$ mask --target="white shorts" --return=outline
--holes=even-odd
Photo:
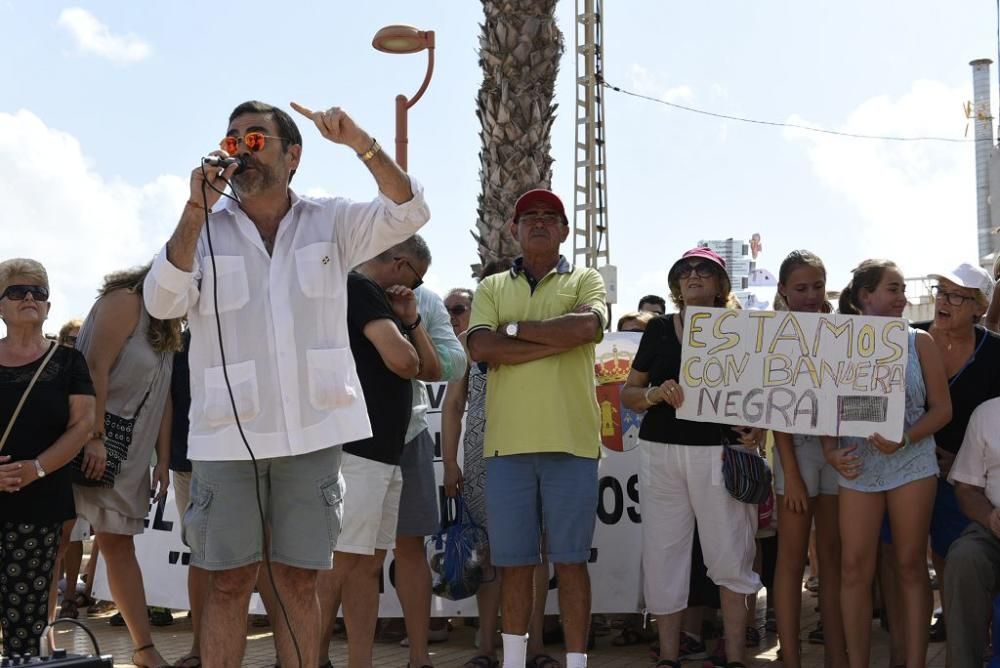
[[[645,441],[639,439],[641,462],[639,472],[642,525],[642,561],[646,607],[651,614],[666,615],[688,608],[693,536],[696,522],[709,578],[718,585],[737,593],[752,594],[761,588],[760,578],[753,570],[758,507],[737,501],[725,489],[721,471],[723,446],[688,446]]]
[[[794,434],[793,438],[795,446],[794,451],[799,470],[806,487],[808,497],[813,498],[819,495],[839,495],[839,474],[833,466],[827,462],[818,436],[802,435]],[[780,451],[775,447],[774,452],[774,465],[773,469],[775,494],[782,496],[785,492],[785,475],[781,464]]]
[[[91,536],[91,525],[87,520],[79,516],[75,521],[72,531],[71,530],[70,542],[82,542]]]
[[[388,550],[394,548],[403,480],[400,467],[359,457],[345,452],[342,456],[341,471],[345,486],[342,527],[336,544],[335,551],[357,554],[373,555],[377,549]]]

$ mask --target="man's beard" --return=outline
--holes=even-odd
[[[253,168],[235,175],[231,180],[233,188],[239,195],[255,194],[275,186],[279,181],[275,168],[252,161],[247,166]]]

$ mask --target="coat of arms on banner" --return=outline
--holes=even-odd
[[[621,402],[621,392],[630,370],[636,344],[632,337],[625,338],[620,335],[608,335],[602,345],[598,345],[595,360],[596,390],[601,419],[601,434],[603,445],[612,451],[623,452],[636,447],[642,415],[623,406]]]

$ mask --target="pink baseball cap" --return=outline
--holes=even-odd
[[[565,219],[565,212],[563,203],[557,195],[551,191],[544,189],[534,189],[526,192],[519,197],[515,205],[514,219],[517,220],[523,213],[534,205],[539,204],[543,204],[548,206],[556,211]]]
[[[702,247],[698,246],[687,251],[672,266],[668,275],[673,273],[679,264],[690,258],[700,258],[708,260],[716,264],[725,271],[726,267],[725,260],[719,254],[707,247]]]

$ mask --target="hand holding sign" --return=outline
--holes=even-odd
[[[309,108],[291,101],[292,108],[304,116],[311,119],[324,137],[333,142],[350,146],[356,153],[361,154],[368,150],[372,143],[372,139],[365,131],[358,127],[351,117],[339,107],[332,107],[324,111],[314,111]]]
[[[898,442],[891,441],[883,437],[879,433],[875,433],[867,439],[873,446],[886,455],[892,455],[903,447],[906,441]]]

